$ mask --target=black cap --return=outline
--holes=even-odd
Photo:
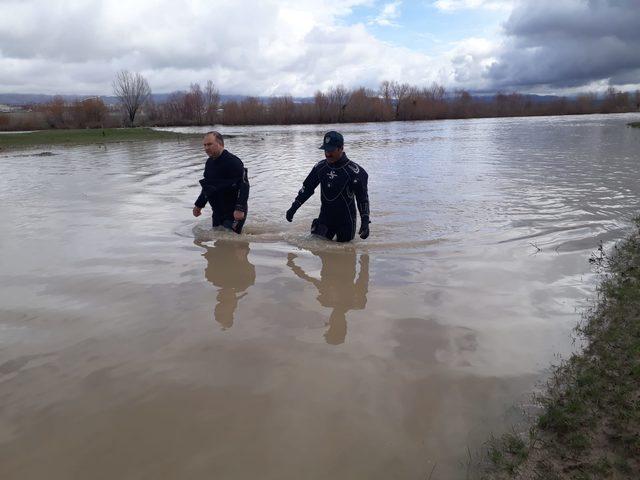
[[[329,152],[333,151],[344,146],[344,141],[343,137],[339,132],[335,131],[329,131],[324,135],[323,144],[319,148]]]

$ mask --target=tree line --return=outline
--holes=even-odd
[[[640,90],[626,92],[610,87],[604,94],[586,93],[571,97],[553,97],[547,100],[517,93],[500,92],[490,96],[473,95],[465,90],[448,91],[442,86],[435,83],[426,88],[394,81],[382,81],[378,89],[360,87],[348,89],[340,84],[325,91],[317,91],[311,99],[300,101],[288,95],[264,99],[253,97],[223,102],[216,86],[210,79],[203,88],[197,83],[191,84],[188,90],[171,92],[163,103],[152,100],[149,84],[141,74],[123,71],[118,73],[112,84],[114,93],[119,101],[119,107],[108,107],[98,96],[68,103],[61,97],[55,97],[50,102],[32,107],[32,111],[38,112],[46,128],[89,128],[142,125],[155,126],[230,125],[303,124],[401,121],[474,118],[632,112],[640,110]]]
[[[339,85],[324,92],[318,90],[311,101],[296,101],[292,96],[283,96],[266,99],[252,97],[220,103],[218,94],[211,95],[212,84],[208,83],[205,96],[197,83],[191,86],[190,91],[173,93],[167,102],[149,107],[147,111],[147,121],[155,125],[207,125],[219,123],[227,125],[298,124],[372,122],[526,116],[632,112],[640,110],[640,90],[629,93],[610,88],[602,95],[587,93],[571,98],[557,97],[550,100],[542,100],[518,93],[500,93],[490,96],[473,96],[467,91],[457,90],[449,94],[443,86],[436,84],[423,88],[403,83],[384,81],[377,90],[362,87],[349,89]]]

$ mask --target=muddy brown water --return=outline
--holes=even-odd
[[[623,115],[343,125],[347,154],[369,172],[372,215],[371,238],[344,246],[312,239],[307,230],[318,208],[318,193],[299,210],[292,225],[283,216],[310,168],[318,161],[324,126],[222,128],[229,150],[243,158],[251,178],[250,214],[242,237],[208,229],[208,217],[192,218],[191,211],[205,159],[198,141],[45,148],[54,155],[38,156],[43,148],[0,153],[0,469],[1,479],[150,479],[154,478],[287,479],[376,479],[465,478],[468,452],[476,452],[491,433],[504,431],[552,362],[572,351],[571,331],[594,292],[595,278],[587,259],[602,241],[607,246],[624,235],[639,206],[639,131],[624,126],[636,117]]]

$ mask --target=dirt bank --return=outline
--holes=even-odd
[[[640,220],[636,220],[634,232],[607,254],[600,248],[590,260],[601,273],[602,277],[595,305],[587,312],[577,330],[579,338],[585,342],[585,348],[555,368],[543,394],[535,398],[542,407],[541,414],[534,420],[530,432],[508,434],[489,442],[480,478],[493,479],[636,479],[640,470]]]

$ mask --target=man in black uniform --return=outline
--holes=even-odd
[[[321,147],[325,152],[325,159],[317,163],[304,181],[303,185],[291,207],[286,213],[286,219],[291,222],[295,213],[300,206],[313,195],[315,189],[320,183],[321,187],[321,207],[319,217],[312,222],[311,233],[324,237],[331,240],[335,237],[338,242],[348,242],[354,238],[356,230],[356,201],[361,220],[359,234],[362,239],[366,239],[369,235],[369,205],[367,185],[368,175],[362,167],[348,159],[344,152],[344,143],[343,136],[335,131],[330,131],[325,136]]]
[[[201,215],[201,211],[208,201],[213,210],[212,221],[213,228],[221,225],[240,234],[246,219],[249,190],[247,171],[239,158],[227,151],[224,147],[224,139],[220,133],[213,131],[206,134],[203,141],[205,151],[209,156],[206,162],[204,173],[204,177],[200,182],[202,190],[193,208],[193,214],[196,218]]]

